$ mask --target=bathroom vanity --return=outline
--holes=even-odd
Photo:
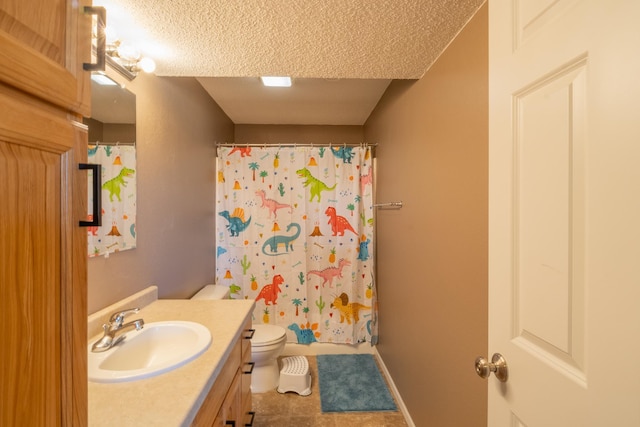
[[[173,426],[224,426],[234,421],[237,426],[251,425],[253,420],[251,409],[251,348],[250,339],[251,319],[254,302],[246,300],[155,300],[140,310],[135,316],[143,318],[145,323],[173,320],[190,321],[200,323],[209,329],[212,339],[209,348],[197,358],[183,366],[153,377],[128,382],[108,383],[89,382],[89,426],[114,426],[154,425]],[[89,330],[97,333],[90,320]],[[108,309],[115,311],[128,307],[112,308]]]

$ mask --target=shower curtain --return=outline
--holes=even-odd
[[[370,146],[289,147],[273,146],[262,147],[218,147],[216,199],[216,282],[229,287],[233,298],[255,299],[254,323],[282,325],[287,331],[288,341],[307,344],[312,342],[353,343],[377,342],[377,315],[373,252],[373,160]]]

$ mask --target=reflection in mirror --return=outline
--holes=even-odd
[[[88,257],[94,257],[131,249],[136,248],[136,208],[137,190],[136,179],[137,175],[136,156],[136,102],[135,95],[125,89],[103,74],[93,74],[92,79],[92,117],[83,119],[88,128],[88,163],[101,165],[100,180],[96,185],[100,190],[95,195],[93,191],[88,191],[88,206],[97,206],[94,202],[94,198],[100,198],[101,209],[94,208],[100,212],[89,212],[87,221],[93,221],[93,215],[100,215],[102,226],[88,226]],[[89,185],[93,184],[93,176],[89,173]],[[97,80],[103,79],[102,84]]]
[[[136,102],[135,95],[103,74],[93,74],[91,79],[92,117],[83,119],[89,130],[89,143],[103,142],[136,143]]]

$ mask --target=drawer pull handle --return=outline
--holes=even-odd
[[[251,419],[250,423],[245,424],[245,427],[252,427],[254,422],[255,416],[255,411],[250,411],[247,413],[251,415]]]
[[[255,333],[255,329],[249,329],[245,331],[249,333],[249,334],[245,336],[244,335],[244,339],[252,339]]]
[[[225,425],[226,425],[230,426],[235,427],[235,420],[229,420],[227,421],[226,421]]]
[[[254,362],[247,362],[248,365],[250,365],[250,367],[249,371],[243,371],[243,374],[251,374],[254,368],[255,364]]]

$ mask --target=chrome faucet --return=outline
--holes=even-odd
[[[139,319],[124,323],[124,318],[130,314],[137,313],[140,308],[133,308],[113,313],[110,317],[109,322],[102,325],[104,333],[103,337],[102,337],[92,345],[92,352],[103,352],[113,347],[126,338],[125,333],[133,329],[140,330],[144,327],[144,319]]]

